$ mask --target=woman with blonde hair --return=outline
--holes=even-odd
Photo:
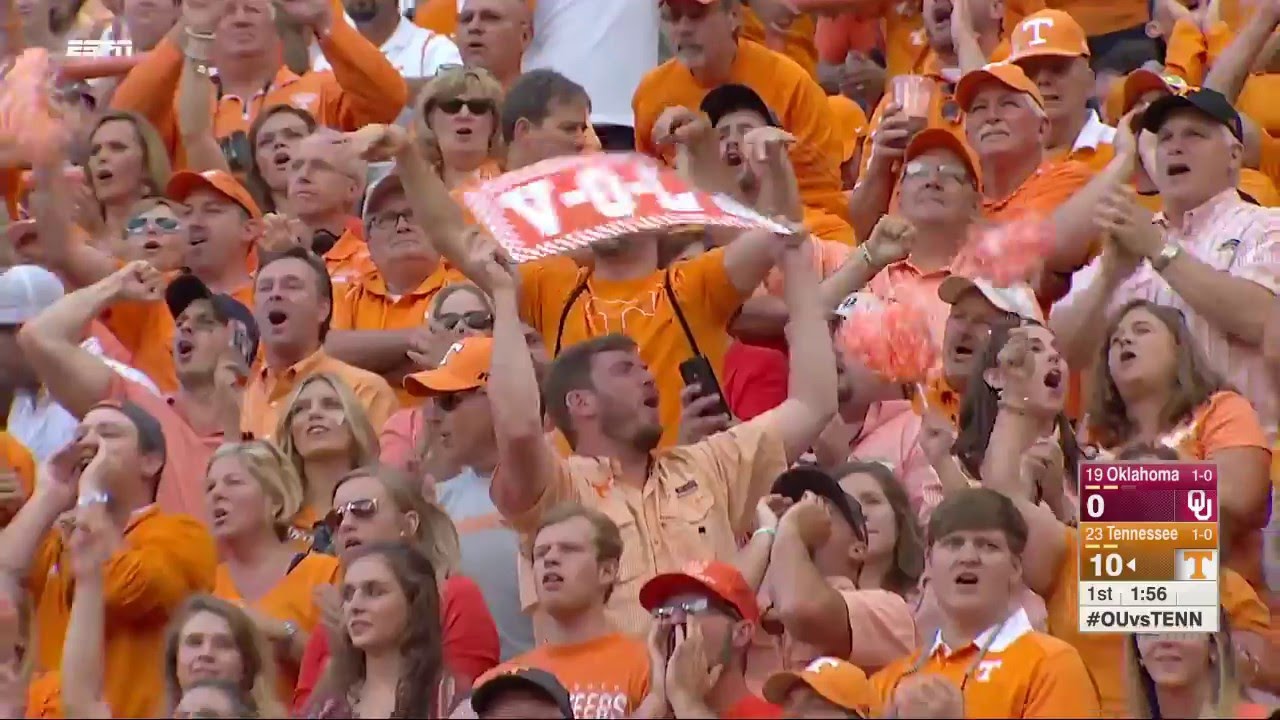
[[[75,219],[83,230],[98,244],[123,236],[135,204],[144,197],[164,195],[172,171],[166,149],[158,133],[148,120],[132,112],[112,110],[102,114],[89,135],[89,157],[84,169],[87,197],[83,199]]]
[[[289,459],[271,442],[256,440],[221,446],[210,459],[206,475],[206,503],[210,513],[210,528],[219,548],[220,558],[213,595],[244,607],[261,632],[272,644],[279,666],[281,700],[288,703],[296,680],[297,668],[309,637],[321,618],[311,598],[316,587],[334,583],[339,575],[339,560],[329,555],[300,551],[290,539],[291,519],[297,515],[302,503],[302,485]]]
[[[481,68],[454,66],[443,69],[423,87],[414,103],[413,128],[425,152],[426,159],[436,170],[448,188],[452,189],[500,175],[505,158],[505,147],[500,116],[500,107],[504,92],[499,82],[487,71]]]
[[[333,529],[335,549],[345,568],[349,558],[361,548],[380,543],[408,543],[420,548],[435,569],[444,633],[444,658],[450,674],[468,685],[499,662],[499,644],[497,630],[480,589],[473,581],[457,573],[460,560],[460,546],[456,528],[441,508],[425,500],[418,485],[402,472],[384,465],[355,469],[338,484],[326,523]],[[305,654],[294,699],[294,711],[304,710],[329,655],[329,633],[313,633]],[[336,597],[326,612],[331,629],[339,624]]]
[[[162,658],[163,666],[164,698],[157,698],[156,712],[166,717],[189,716],[190,706],[205,703],[203,686],[213,681],[233,685],[242,697],[251,699],[253,713],[264,717],[283,717],[284,709],[274,695],[276,690],[275,667],[269,647],[250,617],[235,605],[209,595],[191,595],[172,618],[166,631]],[[101,572],[120,541],[119,531],[110,526],[101,503],[77,508],[69,539],[70,569],[75,578],[75,590],[64,642],[61,693],[65,717],[107,718],[112,715],[103,698],[102,656],[105,631],[105,596]]]
[[[1267,708],[1247,701],[1237,671],[1236,653],[1229,631],[1212,633],[1147,633],[1131,635],[1126,643],[1126,676],[1129,682],[1130,717],[1157,720],[1164,718],[1264,718],[1268,716]]]
[[[1113,317],[1095,365],[1092,395],[1084,423],[1087,441],[1096,446],[1095,455],[1140,442],[1167,445],[1192,460],[1215,462],[1222,476],[1231,480],[1221,485],[1219,500],[1227,535],[1222,538],[1229,565],[1261,592],[1266,592],[1262,574],[1262,529],[1268,518],[1271,455],[1265,434],[1251,402],[1228,386],[1204,357],[1180,310],[1137,299],[1127,304]]]
[[[274,435],[285,457],[289,459],[300,481],[303,502],[292,520],[295,538],[322,552],[331,553],[330,538],[321,521],[329,513],[334,490],[339,480],[355,468],[376,462],[379,454],[378,438],[363,407],[343,380],[332,373],[318,373],[302,379],[289,397]]]

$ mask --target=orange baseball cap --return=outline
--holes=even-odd
[[[1128,113],[1138,102],[1143,95],[1153,91],[1162,91],[1168,94],[1179,94],[1187,92],[1193,89],[1184,79],[1176,75],[1160,73],[1144,68],[1140,68],[1130,73],[1126,78],[1123,84],[1123,95],[1122,114]]]
[[[442,394],[476,389],[486,386],[491,365],[493,344],[492,338],[485,336],[470,336],[455,342],[435,369],[418,372],[405,377],[403,384],[411,396],[424,398]]]
[[[777,672],[769,677],[762,688],[764,698],[775,705],[782,705],[792,690],[799,684],[805,684],[830,703],[864,718],[870,717],[871,709],[876,703],[877,695],[866,674],[859,668],[846,660],[830,657],[820,657],[810,662],[803,670]]]
[[[936,127],[923,129],[915,135],[906,148],[903,161],[903,167],[913,159],[934,149],[944,149],[958,157],[965,165],[980,192],[982,188],[982,178],[980,161],[968,143],[962,138],[946,129]]]
[[[252,218],[262,218],[262,212],[247,189],[229,173],[219,170],[209,170],[204,172],[180,171],[172,176],[166,188],[166,195],[169,199],[183,203],[191,193],[199,189],[206,188],[211,189],[233,201],[246,210]]]
[[[1045,9],[1027,16],[1017,24],[1010,36],[1010,59],[1015,62],[1031,57],[1090,57],[1090,52],[1085,31],[1071,15],[1061,10]]]
[[[672,596],[688,593],[702,594],[710,593],[733,607],[744,620],[758,623],[760,614],[755,595],[740,572],[730,564],[720,561],[696,561],[685,564],[681,572],[660,574],[647,581],[640,589],[639,596],[642,607],[651,612]]]
[[[956,87],[955,98],[961,109],[967,112],[978,92],[985,85],[991,82],[999,83],[1008,88],[1030,95],[1037,105],[1043,109],[1044,105],[1043,98],[1036,85],[1019,66],[1008,61],[987,64],[981,68],[966,73],[960,80]]]
[[[833,128],[837,133],[842,146],[841,162],[848,162],[853,156],[859,140],[866,133],[868,122],[865,112],[855,101],[842,95],[832,95],[827,97],[834,120]]]

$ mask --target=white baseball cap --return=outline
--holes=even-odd
[[[1001,310],[1035,322],[1044,323],[1045,319],[1032,287],[1026,283],[1016,283],[1008,287],[997,287],[985,280],[957,275],[951,275],[945,279],[939,287],[938,295],[942,301],[953,306],[967,290],[976,289],[993,305]]]
[[[21,325],[32,319],[44,309],[55,303],[65,295],[64,285],[55,274],[41,267],[33,265],[17,265],[9,268],[0,274],[0,325]]]

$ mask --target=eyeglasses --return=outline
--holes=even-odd
[[[470,114],[475,116],[484,115],[494,111],[495,105],[493,101],[485,99],[467,99],[458,98],[454,99],[441,101],[434,103],[434,107],[449,115],[459,114],[463,107],[466,107]]]
[[[701,615],[712,611],[719,612],[739,620],[740,615],[736,609],[726,603],[717,601],[707,597],[697,597],[677,603],[667,604],[653,609],[652,616],[658,619],[668,619],[676,616],[677,612],[686,615]]]
[[[468,328],[479,331],[486,331],[492,329],[493,323],[492,314],[487,311],[480,310],[461,313],[441,313],[436,315],[436,319],[445,329],[452,330],[457,329],[460,324],[465,324]]]
[[[931,175],[936,173],[939,179],[948,181],[956,185],[962,185],[969,182],[969,174],[964,169],[950,165],[933,165],[922,160],[914,160],[906,164],[904,171],[904,178],[917,179]]]
[[[402,219],[412,224],[413,216],[411,210],[403,210],[401,211],[391,211],[374,214],[370,220],[372,226],[381,228],[396,227]]]
[[[177,230],[180,226],[180,222],[176,218],[166,217],[156,217],[150,218],[138,216],[129,219],[126,225],[126,231],[131,234],[139,234],[146,231],[147,227],[154,227],[157,231],[166,232],[172,232]]]
[[[352,501],[334,508],[326,515],[324,523],[327,528],[335,529],[340,525],[348,513],[359,519],[370,519],[377,513],[379,505],[376,499],[362,499]]]

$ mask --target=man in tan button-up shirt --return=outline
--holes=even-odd
[[[661,432],[655,383],[631,339],[618,334],[599,337],[565,349],[553,364],[545,383],[548,411],[572,445],[575,453],[565,460],[548,444],[543,430],[537,384],[520,322],[515,281],[495,262],[490,262],[485,283],[495,300],[494,352],[489,385],[500,461],[490,489],[495,505],[513,527],[526,536],[537,528],[546,510],[569,499],[600,510],[619,526],[624,543],[617,588],[608,603],[610,617],[624,632],[645,633],[650,618],[637,601],[640,585],[658,573],[675,571],[692,560],[731,560],[737,549],[737,538],[751,530],[753,507],[779,474],[806,451],[835,413],[836,377],[834,353],[818,295],[807,236],[782,236],[777,243],[791,319],[787,334],[792,352],[789,398],[774,410],[695,444],[656,451]]]

